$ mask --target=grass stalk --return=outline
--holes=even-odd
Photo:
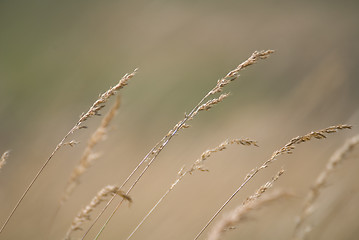
[[[146,215],[135,228],[132,232],[128,237],[127,240],[129,240],[140,227],[165,198],[175,187],[186,175],[191,174],[196,171],[208,171],[208,170],[204,168],[204,161],[208,158],[214,153],[222,151],[226,149],[228,145],[235,144],[249,146],[258,146],[256,142],[251,140],[245,139],[235,139],[231,140],[226,140],[216,147],[212,149],[207,150],[201,154],[201,157],[196,160],[188,170],[185,170],[184,167],[178,172],[178,176],[171,186],[163,195]]]
[[[299,136],[292,139],[280,149],[274,152],[271,157],[267,160],[259,167],[254,169],[246,176],[244,181],[216,212],[196,236],[193,240],[197,240],[214,220],[225,207],[246,184],[260,171],[266,168],[277,159],[277,157],[281,155],[286,153],[290,155],[295,147],[295,145],[312,140],[313,138],[318,139],[322,139],[326,138],[326,134],[334,133],[340,130],[346,129],[350,129],[353,127],[349,125],[336,125],[338,126],[333,126],[320,130],[311,132],[303,136]]]
[[[81,229],[81,225],[86,221],[90,220],[90,213],[99,205],[104,201],[105,201],[108,196],[112,195],[116,195],[120,196],[125,200],[129,201],[131,204],[132,200],[132,199],[122,191],[116,186],[110,185],[108,185],[99,191],[96,196],[92,199],[90,203],[81,210],[74,219],[70,227],[67,232],[65,237],[64,240],[69,240],[71,239],[71,235],[73,232]]]
[[[239,224],[252,210],[257,209],[269,203],[281,198],[290,195],[284,191],[276,191],[266,195],[263,197],[262,195],[269,189],[273,186],[274,182],[278,180],[280,176],[285,172],[282,168],[275,176],[273,176],[271,180],[267,182],[258,189],[253,195],[249,197],[239,206],[226,215],[219,221],[215,224],[211,231],[209,235],[208,240],[219,240],[224,233],[228,230]]]
[[[114,104],[102,120],[98,128],[94,132],[91,136],[87,143],[87,145],[82,155],[79,163],[74,169],[69,179],[64,193],[60,201],[60,205],[61,207],[70,196],[78,184],[79,184],[80,178],[88,169],[88,168],[92,166],[95,159],[98,158],[98,154],[94,153],[93,149],[99,142],[103,141],[106,136],[107,129],[109,125],[115,116],[120,106],[120,99],[118,95]]]
[[[272,50],[268,50],[264,51],[255,51],[247,60],[240,64],[223,78],[218,80],[216,86],[207,93],[191,111],[189,114],[185,114],[185,118],[175,125],[175,127],[163,138],[162,145],[159,141],[160,144],[158,148],[154,148],[145,156],[149,156],[153,155],[153,157],[149,159],[145,157],[138,165],[135,169],[137,170],[144,162],[149,160],[149,162],[141,173],[138,177],[134,182],[126,193],[129,194],[132,189],[142,177],[147,170],[158,155],[162,150],[179,130],[187,126],[186,123],[189,120],[193,119],[200,111],[204,110],[208,110],[216,104],[222,101],[229,94],[223,94],[218,98],[212,99],[205,102],[209,96],[213,95],[222,91],[225,86],[239,77],[239,72],[244,69],[254,64],[259,60],[268,58],[271,53],[275,52]],[[121,201],[114,210],[103,225],[101,229],[98,233],[95,239],[97,239],[103,231],[106,226],[121,205],[123,201]],[[95,222],[96,222],[115,197],[114,195],[110,200],[104,209],[96,219]],[[85,234],[82,239],[85,237],[89,230]],[[135,170],[131,174],[131,178],[135,171]],[[92,228],[93,224],[89,227]]]
[[[128,84],[128,81],[136,74],[137,69],[130,74],[125,74],[118,83],[100,96],[89,109],[86,113],[85,112],[71,129],[63,138],[58,144],[50,155],[43,164],[21,196],[2,226],[0,230],[0,234],[2,233],[15,212],[35,182],[48,164],[58,150],[62,147],[69,144],[71,146],[75,141],[71,141],[67,144],[66,141],[70,135],[71,135],[77,130],[84,127],[82,124],[91,117],[95,115],[99,115],[99,111],[104,107],[104,105],[111,96],[115,95],[117,91],[121,89]]]

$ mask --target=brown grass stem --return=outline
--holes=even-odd
[[[108,185],[99,191],[96,196],[92,199],[90,203],[81,210],[74,219],[69,229],[68,230],[64,239],[66,240],[70,240],[71,239],[71,235],[74,231],[81,230],[81,225],[85,222],[90,220],[90,213],[100,204],[104,201],[105,201],[108,196],[113,195],[118,195],[122,197],[123,199],[129,201],[131,204],[132,200],[129,196],[124,194],[125,193],[120,190],[119,191],[119,187],[111,185]]]
[[[226,149],[228,145],[235,144],[247,146],[257,146],[257,145],[256,141],[254,141],[246,139],[234,139],[232,140],[226,140],[216,147],[212,149],[207,150],[201,154],[201,157],[196,160],[188,170],[185,170],[184,166],[181,169],[178,173],[178,175],[177,179],[173,182],[171,186],[162,196],[135,228],[132,232],[128,237],[127,240],[129,240],[134,234],[141,226],[152,213],[166,197],[175,187],[186,175],[191,174],[196,171],[209,171],[206,169],[204,169],[204,161],[212,155],[212,153],[220,152]]]
[[[89,109],[86,113],[83,114],[77,122],[71,129],[63,138],[60,142],[55,148],[48,158],[43,164],[34,177],[26,189],[5,221],[0,230],[0,235],[5,228],[15,212],[27,194],[30,189],[43,171],[55,154],[61,147],[65,145],[67,138],[71,135],[77,130],[83,127],[82,125],[84,121],[88,120],[91,116],[98,115],[100,110],[104,107],[104,105],[111,96],[115,95],[117,91],[126,86],[128,81],[136,74],[137,68],[130,74],[125,74],[117,84],[101,95]]]
[[[210,109],[214,105],[222,101],[229,94],[223,94],[218,98],[213,99],[208,101],[204,103],[210,95],[212,95],[222,91],[224,86],[225,86],[239,77],[239,72],[247,67],[256,63],[260,59],[265,59],[275,51],[271,50],[267,50],[265,51],[255,51],[247,60],[240,64],[233,70],[229,72],[226,76],[219,80],[217,82],[216,86],[208,92],[192,110],[189,114],[185,114],[185,118],[175,125],[175,126],[164,138],[161,145],[161,141],[157,144],[158,148],[153,148],[146,156],[150,157],[149,159],[145,157],[139,164],[136,168],[136,171],[145,161],[149,161],[145,168],[134,182],[126,193],[129,194],[132,189],[142,177],[147,170],[158,155],[167,144],[177,132],[181,129],[187,127],[186,122],[194,117],[200,111]],[[122,200],[108,218],[97,235],[95,239],[97,239],[104,229],[114,214],[121,205]],[[110,199],[110,200],[106,207],[112,202],[115,196]],[[102,215],[105,209],[99,213]],[[97,221],[99,217],[94,220]],[[92,228],[93,224],[89,227]],[[86,233],[82,239],[85,237]]]
[[[227,231],[225,230],[232,228],[238,224],[245,219],[248,214],[253,210],[263,206],[264,205],[285,196],[289,196],[288,192],[282,191],[276,191],[271,193],[273,194],[268,194],[263,197],[262,195],[270,188],[272,187],[274,182],[278,180],[278,179],[284,172],[284,170],[280,170],[276,175],[272,177],[272,179],[263,185],[251,196],[246,199],[241,205],[237,207],[229,213],[223,216],[223,218],[215,224],[211,231],[209,235],[208,240],[216,240],[220,239],[222,235]]]
[[[98,128],[94,132],[91,136],[87,143],[87,145],[82,155],[79,163],[74,169],[72,173],[65,189],[65,192],[62,197],[60,201],[60,206],[64,204],[65,202],[70,196],[76,187],[79,183],[79,179],[88,169],[88,168],[92,166],[94,161],[98,158],[98,154],[94,153],[94,148],[97,144],[105,139],[106,135],[107,129],[109,125],[115,116],[120,106],[120,99],[118,95],[114,104],[107,113],[102,120]]]
[[[243,187],[261,170],[268,167],[272,163],[276,160],[277,157],[285,153],[291,154],[293,149],[294,149],[296,144],[298,144],[312,140],[313,138],[318,139],[322,139],[326,138],[325,134],[335,133],[339,130],[347,129],[351,129],[352,126],[348,125],[336,125],[338,126],[333,126],[320,130],[311,132],[303,136],[299,136],[292,139],[285,145],[280,149],[274,152],[271,157],[267,160],[259,167],[254,169],[246,176],[244,181],[237,189],[225,202],[217,211],[206,224],[196,236],[194,240],[198,239],[207,228],[225,207]]]

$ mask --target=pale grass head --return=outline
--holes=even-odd
[[[227,149],[229,145],[253,146],[258,147],[257,142],[249,139],[236,139],[226,140],[218,145],[203,152],[194,162],[191,166],[181,168],[174,181],[169,181],[165,192],[159,196],[158,200],[151,209],[147,209],[141,213],[136,212],[144,209],[142,204],[147,201],[148,191],[144,197],[137,184],[144,179],[150,181],[157,177],[153,173],[157,169],[152,170],[152,166],[154,162],[160,159],[164,161],[171,161],[172,157],[158,158],[163,150],[168,150],[167,146],[178,134],[182,134],[181,130],[190,127],[189,123],[203,112],[222,105],[231,94],[227,93],[222,93],[225,87],[229,87],[230,83],[240,78],[241,71],[263,59],[267,58],[274,52],[273,50],[255,51],[247,60],[246,60],[229,72],[223,77],[217,81],[213,82],[213,88],[200,97],[180,121],[176,124],[158,141],[154,145],[149,151],[148,144],[152,144],[146,141],[146,149],[140,149],[142,145],[138,141],[134,141],[134,146],[129,146],[133,143],[126,138],[120,138],[133,150],[139,152],[145,150],[143,158],[130,159],[131,155],[126,155],[120,150],[116,154],[112,154],[120,171],[112,165],[110,166],[117,176],[117,172],[121,172],[118,177],[121,182],[114,185],[108,185],[96,194],[90,202],[82,208],[72,222],[70,228],[60,230],[60,226],[53,224],[51,227],[61,232],[62,237],[66,234],[65,239],[69,239],[74,238],[75,234],[85,240],[90,238],[87,234],[96,226],[99,230],[94,239],[103,239],[102,231],[113,226],[119,226],[116,230],[116,237],[126,239],[125,233],[129,240],[133,235],[145,221],[149,224],[155,224],[156,226],[156,231],[160,231],[160,227],[151,221],[147,221],[152,213],[161,206],[162,207],[168,209],[171,216],[183,209],[173,209],[169,208],[171,199],[167,198],[169,193],[176,194],[176,192],[172,192],[186,176],[194,174],[196,172],[209,172],[205,164],[213,154],[221,152]],[[249,166],[250,171],[243,180],[244,175],[240,172],[254,162],[250,155],[246,155],[247,162],[237,161],[223,165],[237,171],[235,177],[231,178],[231,184],[234,181],[240,183],[234,188],[236,189],[222,205],[202,229],[196,227],[195,232],[200,231],[194,239],[198,239],[206,229],[222,211],[233,198],[261,171],[266,169],[282,155],[293,153],[297,145],[315,139],[325,139],[329,134],[346,129],[351,129],[351,125],[346,125],[336,125],[293,138],[285,145],[266,158],[267,160],[257,167]],[[86,193],[87,189],[84,190],[79,184],[84,174],[100,156],[96,146],[101,142],[105,140],[109,131],[109,127],[115,116],[120,104],[118,98],[115,103],[103,117],[102,121],[89,138],[82,154],[78,157],[79,161],[78,165],[73,169],[66,187],[65,193],[60,201],[61,205],[65,202],[74,191],[75,187],[78,189],[77,196],[73,201],[67,203],[65,207],[71,207],[70,204],[79,204],[75,208],[80,209],[82,205],[78,197],[86,196],[80,192]],[[276,200],[281,199],[290,195],[287,191],[277,191],[267,192],[282,175],[284,171],[280,170],[272,179],[263,185],[252,195],[241,200],[242,204],[227,214],[215,224],[209,235],[210,240],[223,238],[224,233],[228,230],[233,228],[242,222],[255,210],[268,205]],[[105,93],[99,95],[98,99],[92,104],[88,111],[82,114],[80,118],[58,144],[50,155],[24,193],[1,229],[1,233],[20,203],[50,160],[59,149],[64,146],[75,146],[79,142],[69,139],[76,133],[80,133],[79,129],[86,128],[85,124],[94,116],[102,116],[102,112],[104,108],[108,103],[110,98],[116,95],[118,91],[127,85],[137,72],[137,68],[132,73],[124,75],[114,87],[110,87]],[[355,143],[351,142],[345,145],[345,149],[333,157],[327,165],[325,170],[320,174],[311,191],[307,205],[309,205],[308,209],[304,209],[302,214],[304,221],[307,214],[311,214],[312,206],[320,191],[327,184],[327,179],[330,174],[353,148],[358,142]],[[131,209],[130,218],[125,215],[127,211],[120,212],[118,211],[124,202],[132,203],[131,195],[140,200]],[[210,179],[216,181],[212,188],[215,194],[222,197],[224,194],[217,194],[215,188],[218,187],[221,191],[229,187],[228,180],[224,185],[220,184],[222,177]],[[96,184],[100,181],[97,177],[96,169],[101,171],[101,167],[93,169],[94,173],[89,177]],[[119,224],[115,221],[112,225],[107,224],[113,219],[114,214],[120,214],[116,221],[124,221],[126,225]],[[1,158],[0,163],[0,168],[3,166],[9,154],[4,153]],[[120,141],[116,141],[105,151],[112,151],[112,149],[117,147]],[[263,131],[256,132],[265,136],[258,136],[262,139],[266,139],[269,135]],[[136,226],[130,235],[126,232],[121,232]],[[142,130],[138,137],[147,141]],[[210,212],[214,212],[213,207],[209,207],[203,211]],[[60,214],[58,214],[54,223],[60,223]],[[149,184],[156,185],[151,182],[143,182],[145,189]],[[57,213],[65,212],[65,208],[63,206],[60,211],[60,206]],[[203,186],[207,185],[210,186],[209,181],[203,181]],[[150,192],[152,198],[157,192],[150,190]],[[206,134],[203,141],[210,141]],[[206,206],[210,206],[195,199],[193,203],[197,201]],[[101,218],[103,214],[108,215],[107,219]],[[116,205],[111,204],[114,200],[118,200]],[[173,205],[182,206],[176,201]],[[141,91],[136,97],[142,97]],[[143,178],[147,174],[152,174],[147,178]],[[70,225],[70,221],[66,221],[66,226]],[[121,171],[125,169],[126,171],[124,176]],[[163,167],[164,171],[167,173],[168,169]],[[258,148],[255,154],[262,150]],[[136,192],[130,192],[136,187]],[[183,155],[191,153],[185,151]],[[169,162],[169,164],[176,164],[176,162]],[[238,129],[244,130],[241,125]],[[245,115],[240,111],[241,117]],[[259,130],[261,126],[255,125]],[[205,133],[211,135],[212,131]],[[129,162],[123,161],[125,157]],[[186,164],[181,162],[179,166]],[[103,175],[99,176],[103,181]],[[187,188],[192,187],[188,183]],[[213,174],[214,170],[209,173],[207,174]],[[218,202],[216,202],[215,209],[218,205]],[[153,127],[145,125],[142,127]],[[269,144],[264,142],[261,145]],[[158,115],[152,113],[154,117]],[[132,221],[140,220],[134,223]],[[177,188],[176,191],[181,190]],[[187,191],[191,189],[184,189]]]
[[[233,70],[229,72],[226,76],[221,79],[217,81],[217,84],[215,88],[211,90],[210,94],[214,94],[222,91],[223,87],[227,85],[232,81],[233,81],[239,77],[239,75],[240,71],[251,65],[255,64],[258,60],[268,58],[270,54],[274,53],[274,50],[263,50],[261,51],[256,51],[245,61],[239,65]]]
[[[177,175],[177,179],[173,182],[169,189],[168,189],[151,209],[144,217],[136,227],[126,239],[129,240],[138,230],[153,212],[167,196],[177,185],[183,178],[189,174],[193,174],[196,171],[208,172],[208,170],[204,168],[204,163],[208,158],[212,156],[213,153],[217,153],[226,150],[228,146],[234,144],[248,146],[258,146],[256,142],[252,140],[246,139],[234,139],[230,140],[226,140],[219,145],[214,148],[207,150],[201,154],[201,157],[196,160],[189,169],[186,169],[184,165],[179,171]]]
[[[204,110],[207,110],[221,102],[225,98],[229,95],[227,94],[223,94],[219,97],[214,99],[208,100],[209,96],[222,91],[223,87],[227,85],[239,77],[239,71],[255,63],[260,59],[264,59],[274,52],[273,50],[269,50],[265,51],[255,52],[245,61],[236,67],[237,68],[229,72],[225,77],[220,80],[218,80],[216,86],[205,95],[193,108],[188,114],[186,112],[184,119],[179,122],[158,142],[155,145],[144,157],[130,174],[120,187],[122,189],[142,165],[145,161],[147,164],[126,193],[129,194],[155,160],[160,153],[177,133],[180,130],[187,127],[187,122],[190,120],[200,112]],[[122,200],[112,212],[110,216],[103,225],[101,229],[98,233],[96,239],[100,236],[103,231],[108,223],[117,211],[121,205]],[[99,218],[114,199],[114,195],[108,202],[105,207],[100,213],[97,217],[94,222],[85,234],[86,235]]]
[[[277,159],[277,157],[281,155],[286,153],[288,154],[292,154],[292,152],[295,148],[295,145],[312,140],[313,138],[318,139],[322,139],[327,138],[325,134],[329,134],[337,132],[339,130],[347,129],[351,129],[352,127],[351,125],[339,124],[341,125],[331,126],[321,130],[313,131],[305,135],[296,137],[292,139],[286,144],[281,148],[273,153],[271,157],[267,160],[259,167],[252,169],[250,173],[247,174],[243,182],[216,212],[204,226],[199,232],[193,240],[197,240],[214,220],[222,211],[233,198],[237,195],[240,190],[262,170],[266,168]]]
[[[103,105],[107,102],[110,97],[114,95],[121,89],[127,85],[129,80],[134,77],[137,72],[137,67],[133,72],[129,74],[125,74],[114,87],[112,87],[104,93],[99,96],[99,97],[90,108],[87,112],[83,114],[78,122],[78,126],[92,116],[97,115],[99,115],[99,111],[106,105]]]
[[[222,239],[225,232],[236,227],[240,223],[246,219],[248,215],[254,210],[263,207],[272,202],[281,198],[291,196],[288,192],[280,190],[275,191],[271,193],[268,193],[262,196],[266,191],[272,187],[274,182],[278,180],[280,176],[284,173],[284,170],[280,170],[271,180],[267,182],[263,185],[252,195],[247,198],[242,204],[223,216],[213,227],[208,236],[208,240],[217,240]]]
[[[240,145],[249,146],[254,146],[258,147],[257,142],[253,140],[245,139],[234,139],[230,140],[226,140],[216,147],[212,149],[207,150],[201,154],[201,157],[194,162],[194,163],[188,171],[188,173],[192,174],[195,170],[205,171],[209,171],[208,170],[204,168],[204,161],[208,158],[214,153],[222,151],[226,149],[227,149],[228,145],[236,144]]]
[[[77,130],[82,128],[86,128],[86,126],[82,126],[83,122],[95,115],[100,115],[99,112],[105,105],[109,98],[117,93],[121,89],[128,84],[128,81],[136,74],[137,70],[136,68],[132,73],[124,75],[118,83],[107,91],[99,96],[99,97],[93,104],[86,113],[84,113],[72,128],[68,132],[56,146],[55,148],[49,156],[44,162],[17,202],[6,219],[0,230],[0,234],[1,234],[25,197],[45,168],[52,159],[54,155],[58,152],[58,150],[67,145],[72,146],[76,145],[79,142],[73,140],[66,142],[69,137]]]
[[[0,169],[5,165],[8,158],[10,154],[10,151],[5,151],[2,155],[0,159]]]
[[[95,160],[99,158],[100,154],[95,152],[94,149],[97,144],[102,141],[106,139],[107,129],[109,125],[114,118],[120,106],[120,99],[118,95],[114,104],[106,114],[98,127],[91,136],[88,141],[85,149],[81,157],[79,164],[76,166],[71,174],[66,187],[65,192],[60,202],[61,206],[68,199],[80,181],[80,177],[92,166]]]
[[[131,203],[132,201],[131,197],[127,195],[116,186],[112,185],[108,185],[99,191],[96,196],[92,199],[90,203],[81,210],[74,219],[71,225],[66,234],[65,239],[66,240],[70,240],[71,236],[74,231],[82,230],[81,226],[84,223],[91,220],[91,212],[93,212],[97,206],[101,204],[102,202],[106,201],[107,198],[114,195],[117,195],[121,197],[127,201]]]

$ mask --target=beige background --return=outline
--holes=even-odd
[[[131,194],[134,200],[130,208],[124,207],[114,218],[101,239],[124,239],[141,218],[170,186],[180,168],[185,164],[189,166],[204,150],[216,146],[225,139],[247,137],[259,141],[260,148],[234,146],[210,159],[206,166],[210,169],[210,173],[198,173],[183,180],[137,234],[134,239],[192,239],[215,211],[236,188],[251,169],[259,165],[293,137],[332,125],[346,122],[355,126],[352,130],[333,135],[322,141],[315,141],[299,146],[291,156],[282,156],[280,160],[257,176],[231,203],[225,210],[233,209],[282,167],[287,171],[274,187],[292,190],[297,197],[276,203],[253,214],[251,218],[231,233],[225,239],[289,239],[294,226],[294,218],[300,211],[306,193],[333,152],[342,145],[347,138],[358,134],[359,113],[358,26],[358,4],[353,1],[219,1],[0,1],[0,153],[10,148],[11,154],[7,164],[0,172],[0,222],[3,222],[33,176],[61,139],[96,99],[99,93],[104,92],[126,73],[138,67],[139,72],[121,93],[122,104],[106,141],[95,148],[103,155],[82,178],[82,183],[61,211],[52,228],[49,223],[72,169],[79,160],[87,139],[102,119],[97,117],[87,122],[89,129],[78,133],[72,138],[82,143],[74,148],[65,148],[58,152],[11,220],[1,239],[62,239],[74,216],[86,204],[99,189],[108,184],[120,184],[148,151],[215,85],[216,81],[249,57],[254,50],[273,49],[277,52],[269,58],[242,72],[240,79],[225,89],[231,93],[230,97],[210,111],[202,113],[190,123],[192,127],[183,131],[170,143]],[[316,225],[310,239],[358,239],[358,153],[357,149],[330,179],[330,184],[321,197],[316,213],[310,221]]]

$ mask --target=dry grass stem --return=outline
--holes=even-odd
[[[202,153],[200,158],[196,160],[189,170],[187,172],[190,174],[197,170],[204,171],[209,171],[203,167],[204,161],[212,155],[212,153],[214,153],[222,151],[226,149],[228,145],[235,144],[247,146],[254,146],[258,147],[257,142],[252,140],[246,139],[233,139],[231,140],[227,140],[221,143],[221,144],[214,148],[206,151]]]
[[[60,205],[63,205],[65,201],[69,198],[76,186],[79,184],[81,175],[88,170],[88,168],[92,166],[94,161],[99,157],[99,154],[95,153],[93,149],[99,142],[103,141],[106,137],[107,129],[109,125],[115,116],[120,106],[120,99],[118,95],[114,104],[101,121],[100,125],[91,136],[87,143],[87,145],[83,153],[79,163],[74,169],[71,175],[69,180],[64,194],[60,202]]]
[[[200,111],[206,110],[204,111],[206,111],[210,110],[213,106],[221,102],[227,97],[229,96],[229,93],[225,93],[227,94],[222,94],[217,98],[211,99],[209,100],[205,103],[199,106],[196,110],[191,117],[192,118]]]
[[[233,70],[229,72],[226,76],[221,79],[217,81],[217,84],[215,88],[210,91],[210,94],[214,94],[222,91],[223,87],[225,86],[239,77],[239,72],[243,69],[249,66],[254,64],[260,59],[264,59],[268,58],[270,54],[274,53],[274,51],[272,50],[267,50],[265,51],[256,51],[245,61],[239,65]]]
[[[303,136],[299,136],[292,139],[283,147],[280,149],[274,152],[271,158],[266,161],[258,170],[268,167],[269,164],[275,161],[278,156],[284,154],[282,153],[292,154],[292,150],[294,149],[296,144],[298,144],[312,140],[313,138],[318,139],[322,139],[326,138],[325,134],[335,133],[339,130],[347,129],[351,129],[352,127],[353,126],[342,124],[341,125],[333,126],[321,130],[315,131],[313,131]],[[247,176],[249,177],[252,175],[250,174]]]
[[[64,239],[66,240],[70,240],[71,239],[71,235],[74,231],[81,230],[82,230],[81,225],[85,222],[90,220],[90,215],[93,210],[110,196],[114,195],[118,195],[124,199],[132,203],[132,199],[122,191],[117,186],[109,185],[100,190],[97,194],[86,207],[83,208],[74,219]]]
[[[7,160],[9,156],[10,151],[5,151],[2,155],[0,159],[0,169],[5,165]]]
[[[191,174],[195,171],[209,171],[206,169],[204,169],[204,161],[208,159],[212,154],[213,153],[220,152],[226,149],[228,145],[235,144],[247,146],[258,146],[256,142],[256,141],[251,140],[247,139],[234,139],[232,140],[226,140],[216,147],[212,149],[207,150],[201,154],[201,157],[196,160],[188,170],[185,170],[185,167],[182,167],[180,171],[177,173],[178,177],[177,178],[171,186],[163,195],[158,201],[146,215],[140,222],[128,237],[127,240],[129,240],[140,227],[165,198],[174,188],[187,174]]]
[[[233,228],[246,218],[247,216],[252,210],[257,209],[265,205],[283,197],[289,196],[288,192],[282,191],[276,191],[266,195],[262,196],[268,189],[272,187],[274,182],[284,173],[284,170],[281,170],[269,181],[260,187],[255,193],[255,194],[249,197],[239,206],[225,215],[224,215],[222,219],[215,224],[211,231],[209,235],[208,240],[219,240],[224,233],[229,229]]]
[[[353,128],[349,125],[345,125],[341,124],[342,125],[333,126],[323,129],[317,131],[313,131],[303,136],[299,136],[292,139],[285,145],[280,149],[274,152],[271,157],[267,160],[259,167],[254,169],[245,177],[244,181],[238,188],[227,200],[217,211],[202,229],[197,235],[194,240],[198,239],[206,229],[224,208],[234,197],[259,171],[267,167],[276,160],[277,157],[281,155],[286,153],[291,154],[294,149],[296,144],[298,144],[312,140],[313,138],[318,139],[322,139],[326,138],[326,134],[334,133],[340,130]]]
[[[127,85],[129,80],[136,74],[137,68],[130,74],[125,74],[119,82],[115,86],[111,88],[100,96],[85,114],[84,113],[81,117],[68,133],[66,134],[60,142],[55,148],[48,158],[43,164],[20,198],[4,223],[0,230],[0,235],[4,229],[14,213],[34,183],[57,151],[64,145],[67,138],[71,135],[77,130],[86,127],[82,126],[83,122],[87,120],[91,117],[95,115],[99,115],[99,110],[106,106],[104,105],[111,96],[115,95],[117,91]],[[69,141],[71,142],[75,144],[75,141]]]
[[[268,189],[272,187],[274,182],[278,180],[280,176],[284,173],[284,170],[282,169],[274,176],[273,176],[271,180],[267,182],[263,185],[252,195],[247,198],[243,203],[243,205],[245,205],[249,204],[255,200],[261,197],[261,195],[267,191]]]
[[[294,236],[294,239],[305,239],[306,234],[310,233],[311,226],[305,226],[305,220],[312,214],[315,209],[315,203],[319,196],[323,188],[325,188],[330,175],[334,172],[341,162],[343,162],[353,150],[355,148],[359,145],[359,134],[346,141],[344,145],[335,152],[329,160],[324,169],[318,176],[314,184],[311,188],[305,200],[303,209],[300,215],[296,221],[296,225],[293,236]]]
[[[124,202],[132,203],[131,192],[136,186],[146,173],[152,175],[150,168],[164,149],[168,150],[168,145],[182,130],[190,127],[190,122],[200,114],[211,109],[224,101],[230,94],[225,87],[234,81],[239,80],[241,71],[274,53],[273,50],[254,51],[245,61],[241,63],[223,77],[214,81],[211,89],[205,92],[184,115],[181,120],[165,133],[161,138],[144,157],[135,162],[136,167],[132,169],[128,176],[120,176],[122,184],[108,185],[97,192],[88,204],[79,207],[80,211],[73,213],[73,220],[68,222],[60,237],[66,240],[70,240],[78,236],[83,240],[96,224],[99,231],[94,233],[94,240],[99,239],[102,234]],[[30,193],[37,181],[44,181],[42,174],[48,166],[51,161],[61,148],[74,147],[78,144],[75,134],[81,132],[77,130],[87,128],[88,121],[95,116],[101,116],[110,99],[116,98],[115,103],[104,116],[98,126],[89,137],[77,164],[72,171],[67,180],[65,188],[59,201],[55,212],[47,223],[48,229],[39,235],[49,239],[54,237],[55,221],[59,220],[58,214],[75,191],[81,182],[83,176],[100,156],[97,149],[98,145],[106,139],[111,124],[120,106],[120,99],[117,95],[118,91],[124,88],[137,73],[137,68],[132,73],[126,74],[119,80],[117,84],[98,96],[88,109],[79,116],[77,121],[47,155],[40,168],[36,170],[35,174],[26,185],[15,205],[0,226],[0,238],[7,238],[7,233],[2,234],[8,228],[21,228],[22,224],[17,225],[17,217],[14,216],[22,205],[23,209],[33,205],[27,203]],[[352,125],[341,124],[310,132],[305,135],[295,137],[258,163],[255,163],[249,173],[239,178],[230,196],[226,197],[225,203],[221,202],[218,209],[213,209],[213,214],[198,231],[194,240],[204,237],[204,232],[208,233],[208,240],[218,240],[224,238],[227,231],[242,225],[255,211],[285,197],[293,197],[291,193],[281,190],[269,190],[285,171],[280,169],[270,180],[260,187],[250,197],[244,196],[233,209],[227,213],[223,214],[225,208],[236,196],[261,171],[273,164],[281,155],[292,154],[298,145],[316,139],[321,140],[327,138],[331,133],[335,133],[341,130],[351,129]],[[298,213],[293,232],[289,233],[293,240],[302,240],[307,238],[315,226],[310,221],[319,205],[319,200],[323,198],[323,189],[327,187],[329,180],[333,174],[338,172],[338,166],[345,160],[352,158],[359,144],[359,134],[346,141],[344,145],[333,154],[309,190],[302,208]],[[167,201],[167,197],[184,178],[197,172],[208,172],[206,161],[215,154],[224,151],[230,146],[234,145],[253,146],[258,147],[257,142],[249,139],[227,139],[215,147],[205,151],[190,165],[181,168],[172,182],[150,209],[146,211],[136,224],[127,238],[127,240],[133,239],[136,234],[140,237],[143,225],[148,224],[153,213]],[[342,205],[348,201],[350,193],[348,196],[335,202],[331,207],[327,217],[323,217],[321,224],[324,225],[332,222],[331,218]],[[7,169],[2,169],[9,157],[9,151],[5,151],[0,157],[0,172]],[[17,232],[17,236],[25,236],[27,232]],[[213,223],[213,228],[208,232],[207,228]],[[132,147],[138,149],[139,145],[137,143]],[[17,173],[21,174],[27,169],[23,169]],[[106,218],[100,219],[103,215],[107,215]],[[221,214],[221,219],[215,220]],[[14,226],[8,227],[14,221]],[[140,134],[140,138],[145,137]]]
[[[216,86],[207,93],[191,111],[189,114],[185,114],[185,118],[182,120],[162,138],[162,140],[157,143],[137,166],[121,186],[124,186],[132,176],[139,168],[144,162],[149,162],[134,182],[126,193],[127,195],[141,178],[162,150],[179,130],[188,126],[186,124],[188,120],[190,120],[200,111],[199,109],[205,110],[207,108],[203,106],[211,107],[224,99],[228,94],[221,95],[218,99],[213,99],[203,105],[209,96],[222,91],[223,87],[229,84],[229,82],[233,81],[239,77],[239,71],[255,63],[260,59],[264,59],[274,52],[273,50],[268,50],[264,51],[256,51],[244,62],[237,66],[237,68],[231,71],[223,78],[217,81]],[[105,223],[101,229],[97,236],[99,236],[105,227],[122,203],[122,200],[117,206]],[[108,203],[95,221],[100,217],[107,207],[113,200],[116,197],[114,196]],[[87,231],[85,235],[83,238],[87,235]]]
[[[98,99],[85,114],[83,114],[78,123],[79,123],[78,126],[92,116],[97,115],[99,115],[99,111],[103,108],[105,103],[107,102],[109,98],[117,93],[117,91],[121,89],[128,84],[128,81],[136,74],[137,70],[136,68],[131,74],[125,74],[119,82],[113,87],[109,89],[109,90],[102,94],[100,96]]]

